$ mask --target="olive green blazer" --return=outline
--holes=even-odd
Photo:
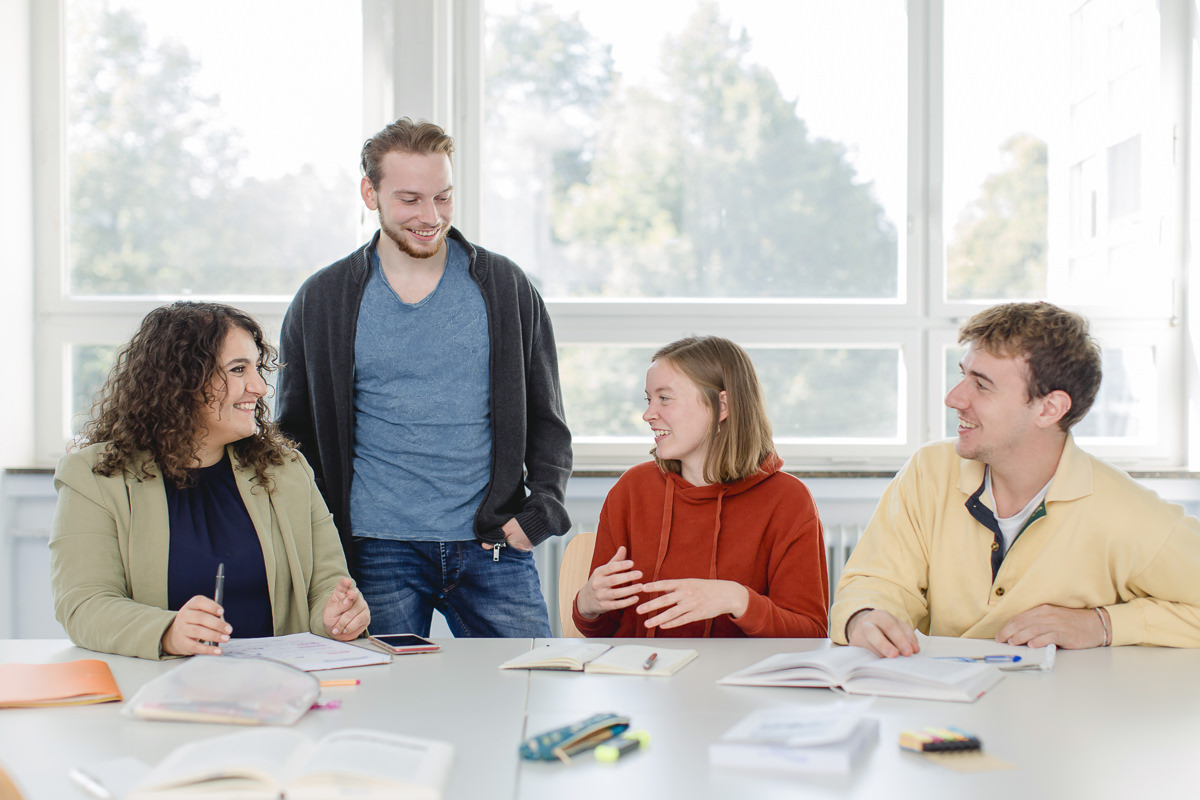
[[[159,645],[176,612],[166,610],[169,543],[168,509],[163,481],[148,454],[130,461],[123,472],[106,477],[92,471],[104,446],[102,442],[62,457],[54,474],[58,497],[50,539],[51,580],[56,617],[75,644],[96,651],[153,659],[164,658]],[[243,467],[228,447],[239,492],[258,535],[263,550],[275,635],[309,631],[325,636],[322,614],[326,601],[348,569],[332,517],[314,483],[312,470],[299,453],[269,472],[274,485],[270,493],[255,481],[253,470]],[[143,476],[143,465],[152,477]]]

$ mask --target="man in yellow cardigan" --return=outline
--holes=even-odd
[[[863,646],[882,656],[910,655],[920,649],[913,628],[933,635],[990,638],[1010,644],[1076,649],[1114,645],[1200,646],[1200,522],[1133,481],[1127,474],[1079,450],[1069,430],[1092,406],[1101,381],[1100,353],[1084,318],[1046,303],[1016,303],[993,307],[972,317],[961,330],[959,342],[969,346],[960,364],[963,377],[944,400],[958,415],[958,439],[923,446],[889,485],[842,575],[831,612],[831,635],[836,643]]]

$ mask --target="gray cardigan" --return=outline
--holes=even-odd
[[[502,525],[514,517],[534,545],[571,527],[563,501],[572,464],[571,436],[564,419],[553,330],[544,302],[525,274],[510,260],[469,243],[456,228],[448,234],[468,251],[470,275],[479,287],[486,306],[490,347],[491,413],[493,443],[490,484],[474,519],[474,533],[481,542],[504,542]],[[314,470],[317,484],[332,512],[348,558],[351,554],[350,503],[354,439],[354,348],[360,302],[370,273],[368,251],[378,242],[378,231],[371,243],[312,275],[299,289],[283,321],[280,350],[282,365],[278,385],[277,421],[284,433],[296,440]]]

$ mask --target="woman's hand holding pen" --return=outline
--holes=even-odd
[[[337,640],[348,641],[359,637],[366,629],[370,621],[370,614],[367,604],[352,579],[345,577],[340,580],[338,585],[327,601],[323,614],[323,622],[328,635]]]
[[[626,559],[626,547],[620,546],[609,561],[597,567],[577,594],[576,605],[581,615],[588,619],[594,619],[606,612],[627,607],[639,601],[637,594],[644,587],[638,582],[643,576],[642,571],[634,569],[634,561]]]
[[[198,654],[221,655],[219,643],[228,642],[233,628],[223,620],[223,608],[211,598],[199,594],[189,599],[176,613],[175,618],[163,636],[161,642],[163,652],[172,655],[189,655]]]

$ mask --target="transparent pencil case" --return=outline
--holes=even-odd
[[[297,721],[318,699],[320,692],[319,680],[311,674],[281,663],[269,660],[215,656],[194,656],[169,672],[146,683],[130,700],[122,711],[125,716],[146,720],[257,725],[289,725]]]

